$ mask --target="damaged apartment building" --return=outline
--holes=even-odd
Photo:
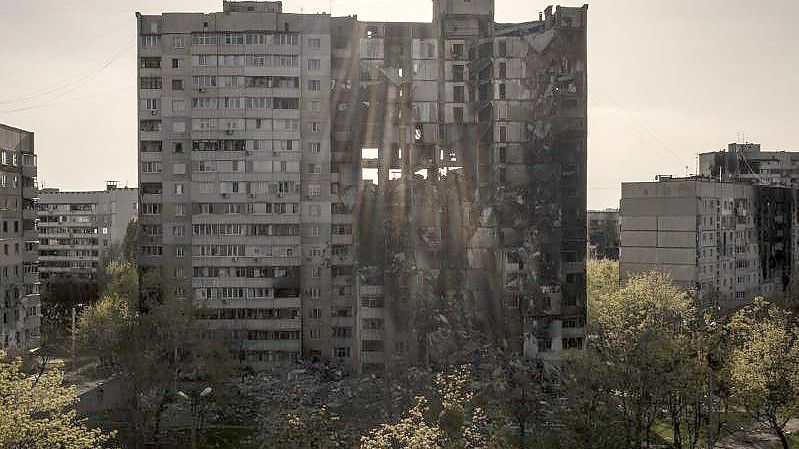
[[[714,177],[700,176],[685,178],[661,176],[654,182],[623,183],[622,187],[620,272],[623,278],[652,270],[665,271],[681,286],[695,293],[700,305],[724,311],[733,310],[749,303],[757,296],[773,297],[785,293],[790,287],[793,268],[799,260],[797,221],[797,190],[783,186],[759,185],[745,179],[721,181]]]
[[[141,240],[139,262],[142,278],[159,278],[159,288],[143,285],[144,295],[172,294],[194,300],[200,318],[236,344],[242,357],[254,365],[300,359],[331,360],[357,372],[438,359],[462,347],[465,339],[502,345],[532,357],[555,358],[562,350],[582,347],[585,317],[586,189],[586,8],[548,7],[535,22],[496,24],[492,0],[434,0],[432,23],[364,22],[354,17],[284,13],[280,2],[223,2],[223,13],[139,15],[139,159]]]
[[[36,222],[36,189],[37,161],[34,151],[34,133],[0,124],[0,320],[0,349],[26,350],[38,346],[40,339],[41,310],[39,292]]]

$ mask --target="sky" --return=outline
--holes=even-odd
[[[795,0],[596,0],[588,3],[588,87],[589,91],[588,172],[588,207],[594,209],[618,207],[621,182],[653,180],[657,174],[682,175],[696,173],[696,153],[723,149],[732,141],[760,142],[765,150],[799,150],[799,82],[799,54],[794,47],[799,40],[799,3]],[[103,189],[106,179],[133,186],[137,183],[135,10],[149,15],[164,12],[212,12],[221,10],[222,0],[0,0],[0,123],[34,131],[41,186],[73,190]],[[398,21],[431,21],[431,0],[283,0],[285,12],[329,12],[337,16],[356,14],[363,20]],[[496,0],[497,22],[533,21],[550,2],[537,0]],[[566,6],[580,6],[583,1],[561,3]]]

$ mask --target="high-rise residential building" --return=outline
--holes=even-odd
[[[363,22],[354,17],[284,13],[280,2],[223,2],[223,13],[139,15],[139,159],[141,244],[139,263],[144,278],[160,278],[159,290],[143,283],[144,295],[173,294],[193,300],[207,325],[222,331],[253,364],[302,358],[333,360],[354,371],[381,369],[392,363],[425,360],[447,351],[459,326],[531,356],[554,357],[563,349],[581,347],[585,317],[586,47],[586,8],[547,8],[535,22],[496,24],[492,0],[435,0],[433,23]]]
[[[94,284],[97,279],[97,269],[112,250],[119,251],[126,235],[128,224],[137,217],[138,192],[136,188],[119,188],[115,182],[109,182],[103,191],[62,191],[50,188],[41,190],[38,203],[39,259],[39,273],[45,289],[51,284],[64,284],[77,288],[82,284]]]
[[[751,143],[730,143],[726,151],[699,153],[699,175],[726,181],[744,181],[760,185],[784,186],[788,187],[799,188],[799,152],[779,151],[761,151],[761,144]]]
[[[730,310],[746,304],[759,295],[771,296],[783,293],[789,289],[793,267],[799,260],[798,231],[793,224],[797,222],[796,190],[790,188],[754,185],[748,182],[721,182],[716,179],[699,177],[687,178],[660,177],[656,182],[622,183],[620,271],[623,279],[633,274],[655,270],[668,272],[676,283],[695,292],[704,305]]]
[[[618,260],[619,256],[620,237],[619,220],[619,209],[606,209],[604,210],[590,210],[587,212],[588,244],[588,252],[590,257],[596,259],[605,259]]]
[[[36,346],[40,338],[41,311],[38,290],[36,216],[36,187],[37,165],[34,150],[34,134],[30,132],[0,124],[0,317],[0,348],[24,350]]]

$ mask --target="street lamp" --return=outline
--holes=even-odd
[[[50,358],[44,353],[39,353],[42,349],[41,347],[37,347],[28,350],[28,352],[31,356],[38,357],[39,364],[38,371],[34,380],[32,387],[36,386],[39,380],[44,373],[48,362]]]
[[[181,398],[190,402],[192,422],[191,435],[191,445],[192,449],[197,449],[197,429],[199,422],[199,400],[209,395],[213,390],[210,386],[205,388],[197,395],[189,394],[179,390],[176,394]]]

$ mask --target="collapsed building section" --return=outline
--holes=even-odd
[[[381,370],[396,363],[416,363],[443,357],[478,339],[543,358],[581,345],[585,316],[586,8],[548,8],[536,22],[495,24],[492,0],[435,0],[432,23],[363,22],[354,17],[284,13],[280,2],[224,2],[223,13],[138,15],[140,68],[139,113],[141,230],[139,264],[142,275],[142,290],[149,301],[165,294],[190,299],[200,308],[198,317],[235,343],[244,362],[260,365],[304,359],[331,361],[353,371]]]
[[[492,2],[436,2],[433,24],[359,23],[360,67],[358,81],[342,80],[358,86],[360,162],[361,185],[356,206],[359,297],[359,356],[363,369],[378,369],[393,360],[425,361],[457,350],[464,335],[507,346],[530,356],[549,357],[564,349],[581,347],[585,310],[586,61],[585,32],[586,7],[547,9],[541,21],[519,24],[494,24]],[[372,328],[373,319],[379,319],[380,333]],[[372,147],[377,157],[366,157]]]

